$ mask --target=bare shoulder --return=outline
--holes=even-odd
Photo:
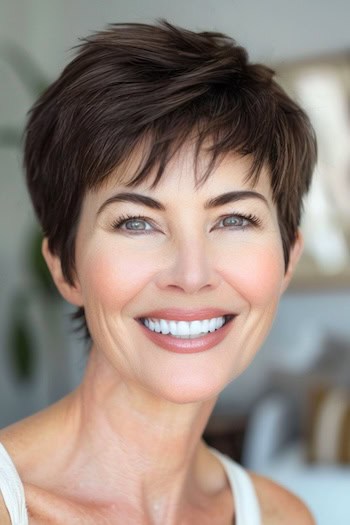
[[[0,429],[0,442],[6,449],[14,463],[18,463],[27,450],[30,452],[30,443],[32,440],[32,431],[35,427],[35,425],[31,425],[30,418],[26,418],[10,425],[10,426]]]
[[[25,473],[32,470],[34,466],[40,464],[43,457],[51,457],[53,443],[57,442],[57,435],[59,435],[59,429],[65,428],[64,423],[60,414],[61,412],[59,408],[64,399],[40,411],[14,423],[4,428],[0,429],[0,442],[5,448],[21,474]]]
[[[296,525],[317,525],[309,510],[303,502],[295,495],[276,483],[269,479],[254,473],[249,473],[252,479],[257,493],[262,512],[263,525]]]

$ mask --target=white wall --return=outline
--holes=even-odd
[[[90,31],[101,28],[108,23],[131,21],[149,22],[157,18],[163,17],[174,23],[195,29],[212,29],[226,32],[246,46],[254,59],[272,62],[324,53],[349,47],[349,31],[350,5],[347,0],[296,0],[292,2],[286,0],[179,0],[175,2],[170,0],[52,0],[48,2],[41,0],[0,0],[0,36],[15,38],[27,46],[49,73],[56,73],[67,60],[67,50],[77,42],[77,37],[86,35]]]
[[[101,28],[110,22],[139,21],[149,22],[160,17],[165,17],[171,22],[191,28],[217,30],[227,32],[248,48],[252,57],[270,63],[329,52],[350,47],[350,4],[348,0],[323,1],[319,0],[263,0],[168,0],[113,0],[0,0],[0,124],[23,126],[26,112],[33,100],[24,89],[4,59],[4,42],[9,39],[19,43],[32,55],[49,78],[54,78],[71,56],[69,48],[77,43],[77,37]],[[71,371],[62,378],[62,384],[55,387],[50,389],[52,364],[58,358],[49,353],[56,344],[45,339],[39,357],[42,374],[35,384],[21,389],[12,383],[6,365],[6,335],[9,307],[13,291],[25,285],[27,279],[24,257],[28,235],[33,223],[33,217],[22,179],[20,155],[18,151],[0,149],[0,287],[0,401],[0,424],[43,406],[75,383],[80,376],[82,348],[68,340],[65,348],[58,354]],[[270,351],[265,349],[252,369],[226,391],[222,399],[241,406],[249,402],[263,383],[278,336],[290,333],[292,318],[294,327],[298,325],[299,314],[305,307],[320,320],[324,319],[331,323],[333,330],[342,330],[347,324],[344,312],[349,305],[348,296],[324,298],[303,295],[286,297],[269,345]],[[72,358],[70,353],[72,346],[80,348]]]

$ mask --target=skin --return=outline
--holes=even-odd
[[[63,523],[74,517],[77,523],[139,523],[143,525],[187,525],[191,523],[226,525],[233,522],[234,504],[222,464],[209,452],[201,437],[220,391],[249,365],[270,329],[280,297],[288,284],[301,251],[302,243],[300,235],[292,248],[289,267],[285,270],[276,208],[272,200],[268,174],[264,169],[254,189],[245,180],[250,161],[231,154],[222,161],[202,187],[195,189],[192,152],[189,148],[172,160],[161,183],[154,189],[150,189],[151,180],[135,188],[127,188],[117,172],[100,190],[87,193],[83,205],[76,243],[76,277],[74,287],[64,280],[59,259],[50,253],[44,240],[43,253],[59,291],[71,304],[84,306],[93,342],[83,382],[76,390],[51,407],[1,432],[0,438],[13,458],[24,484],[32,523]],[[236,317],[224,341],[207,351],[188,355],[175,354],[160,348],[146,337],[135,319],[148,311],[169,307],[193,308],[218,307],[235,313]],[[264,523],[313,523],[303,504],[271,482],[255,476],[254,481],[263,511]],[[98,209],[120,190],[151,196],[166,206],[166,211],[153,210],[139,204],[115,202]],[[238,190],[256,191],[266,199],[249,198],[208,210],[203,207],[207,200],[225,192]],[[123,214],[145,215],[149,219],[141,225],[148,232],[113,228],[113,222]],[[228,226],[223,217],[243,214],[258,217],[258,225],[239,219],[235,226]],[[284,517],[277,518],[282,508]]]

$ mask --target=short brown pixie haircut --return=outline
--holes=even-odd
[[[153,174],[152,188],[157,185],[169,161],[188,140],[194,141],[196,167],[199,154],[205,150],[210,159],[207,169],[196,180],[203,184],[218,161],[229,151],[252,157],[252,166],[247,178],[256,183],[263,165],[268,166],[273,198],[277,209],[286,268],[291,247],[296,239],[302,208],[302,199],[309,187],[316,159],[316,139],[308,118],[302,109],[292,101],[274,79],[274,71],[264,65],[249,63],[247,51],[226,35],[215,32],[195,32],[174,26],[163,20],[155,25],[139,24],[114,24],[82,40],[75,58],[67,65],[60,76],[42,95],[31,110],[25,133],[25,147],[24,162],[29,190],[37,216],[47,239],[50,251],[60,257],[63,274],[70,284],[74,284],[75,266],[75,240],[83,198],[87,191],[97,188],[142,144],[142,160],[137,170],[130,174],[128,185],[135,186]],[[81,308],[77,316],[85,317]]]

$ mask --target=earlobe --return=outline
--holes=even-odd
[[[59,257],[51,252],[49,248],[47,238],[44,238],[42,244],[42,254],[50,271],[51,275],[56,286],[61,295],[65,299],[70,303],[76,306],[83,306],[83,303],[79,284],[70,284],[65,278],[62,271],[61,262]]]
[[[304,239],[302,234],[300,230],[298,230],[294,244],[291,246],[289,260],[288,267],[284,276],[282,287],[282,294],[286,290],[293,276],[298,262],[302,254],[304,246]]]

